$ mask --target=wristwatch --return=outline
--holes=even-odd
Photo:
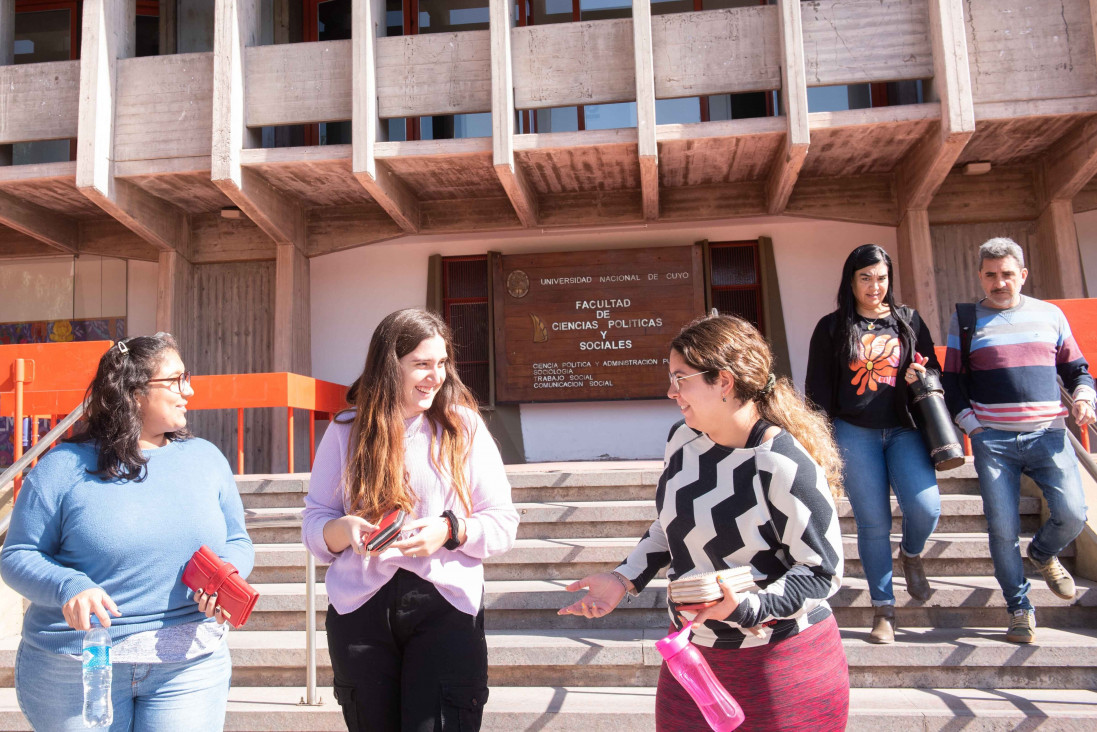
[[[442,517],[446,519],[450,528],[450,533],[449,538],[443,545],[446,550],[455,550],[460,547],[459,534],[459,524],[456,514],[451,510],[448,509],[442,512]]]

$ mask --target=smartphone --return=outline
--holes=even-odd
[[[365,539],[365,550],[369,552],[380,551],[396,540],[407,517],[405,510],[396,509],[383,516],[377,529]]]

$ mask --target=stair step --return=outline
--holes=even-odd
[[[655,517],[654,501],[649,498],[644,500],[562,501],[514,504],[521,522],[518,528],[518,538],[599,538],[610,532],[617,536],[641,536]],[[300,541],[300,526],[303,506],[290,506],[247,508],[245,513],[248,529],[256,543],[291,543]],[[977,496],[946,494],[941,497],[941,516],[938,532],[986,533],[986,522],[981,498]],[[1034,532],[1038,526],[1041,500],[1032,496],[1022,496],[1020,502],[1023,532]],[[843,533],[854,533],[856,529],[848,499],[842,498],[836,503]],[[896,500],[892,499],[893,533],[901,532],[901,513]]]
[[[513,501],[536,502],[551,496],[553,500],[630,500],[651,499],[662,470],[662,461],[618,461],[614,462],[532,464],[507,466],[507,474],[512,487]],[[260,474],[237,476],[237,485],[247,507],[292,505],[299,505],[308,488],[309,473],[266,475]],[[978,483],[974,467],[970,458],[958,469],[937,474],[941,494],[963,494],[978,495]]]
[[[995,580],[990,576],[929,577],[933,592],[927,603],[916,602],[906,591],[903,578],[897,577],[894,583],[899,625],[911,627],[992,627],[1005,622],[1005,602]],[[606,626],[605,619],[595,620],[574,616],[557,616],[556,611],[579,596],[563,590],[569,580],[502,580],[486,582],[486,627],[499,629],[570,628],[597,628]],[[1076,627],[1097,626],[1097,583],[1079,579],[1077,596],[1072,603],[1054,596],[1041,579],[1032,577],[1029,597],[1038,610],[1038,622],[1049,627]],[[305,591],[301,584],[256,584],[261,596],[249,624],[254,630],[291,630],[304,628]],[[636,628],[665,627],[667,621],[665,601],[665,580],[656,579],[630,603],[622,603],[612,616],[616,626]],[[865,579],[849,577],[831,601],[840,627],[866,627],[871,625],[872,609]],[[317,618],[322,627],[327,601],[323,583],[317,586]]]
[[[914,689],[873,689],[851,688],[849,732],[968,730],[998,730],[1033,729],[1050,723],[1047,729],[1089,731],[1097,724],[1097,692],[1091,690],[1007,689],[984,690],[936,688]],[[486,732],[515,732],[519,730],[546,730],[550,732],[609,732],[654,730],[655,688],[567,687],[503,687],[491,689],[482,728]],[[311,707],[299,704],[305,693],[304,687],[232,687],[225,728],[227,732],[273,728],[285,732],[342,732],[346,728],[330,687],[317,689],[321,706]],[[13,689],[0,689],[0,728],[14,732],[27,732],[32,729],[18,710]]]
[[[505,554],[485,559],[485,575],[488,580],[548,579],[582,576],[612,569],[634,548],[636,540],[632,538],[579,537],[550,539],[518,539],[512,549]],[[994,573],[986,533],[935,533],[929,540],[923,555],[928,572],[937,576],[957,576]],[[256,545],[255,568],[250,576],[252,583],[278,583],[303,581],[306,558],[304,546],[300,543]],[[843,539],[846,577],[864,577],[863,570],[859,559],[855,534],[844,534]],[[901,534],[892,534],[891,539],[893,557],[897,555]],[[322,582],[326,573],[326,565],[317,565],[317,577]],[[1059,556],[1068,559],[1075,555],[1072,544]],[[1021,537],[1021,551],[1026,551],[1032,537]],[[896,573],[901,572],[896,563]]]
[[[1019,654],[1017,645],[1004,641],[1004,628],[941,629],[933,628],[900,628],[894,645],[878,646],[867,643],[868,629],[846,629],[841,632],[854,686],[917,688],[936,681],[972,688],[994,688],[1003,684],[1040,688],[1094,688],[1097,684],[1097,630],[1038,629],[1038,640]],[[495,630],[487,632],[490,686],[560,685],[580,683],[587,686],[655,686],[661,660],[653,645],[668,632],[664,629],[634,629],[562,630],[554,628],[534,631]],[[299,631],[250,631],[229,634],[234,666],[234,684],[241,686],[290,686],[304,684],[305,634]],[[325,633],[317,632],[317,664],[320,683],[331,683],[331,669]],[[0,660],[14,657],[14,648],[0,652]]]

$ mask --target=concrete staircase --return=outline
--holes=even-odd
[[[1055,598],[1036,576],[1031,597],[1038,610],[1038,643],[1023,647],[1004,642],[1005,607],[992,574],[984,518],[971,465],[941,476],[943,510],[940,525],[925,554],[934,593],[924,605],[910,598],[900,577],[896,579],[898,638],[893,646],[873,646],[866,642],[872,611],[857,552],[852,514],[844,499],[839,505],[846,558],[846,581],[833,601],[852,675],[850,730],[1096,729],[1097,717],[1097,583],[1080,580],[1078,596],[1072,604]],[[555,614],[572,597],[562,589],[573,579],[615,565],[631,548],[654,516],[653,494],[660,467],[657,462],[518,465],[509,470],[521,521],[515,549],[486,563],[486,599],[491,691],[483,728],[490,730],[653,730],[654,689],[660,661],[652,643],[666,634],[665,580],[656,580],[639,597],[600,621]],[[256,567],[250,579],[263,595],[247,629],[229,634],[234,670],[227,730],[344,730],[330,687],[331,673],[323,630],[326,604],[321,566],[317,593],[318,671],[322,706],[299,706],[305,682],[305,555],[299,532],[300,509],[308,475],[246,476],[239,481],[257,551]],[[12,673],[17,638],[0,639],[0,730],[29,730],[15,704]],[[1039,499],[1023,497],[1023,529],[1030,534],[1039,522]]]

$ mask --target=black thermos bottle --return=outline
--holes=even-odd
[[[944,391],[937,374],[928,372],[918,372],[918,379],[910,385],[914,415],[936,470],[941,471],[950,470],[961,466],[964,462],[963,448],[944,401]]]

